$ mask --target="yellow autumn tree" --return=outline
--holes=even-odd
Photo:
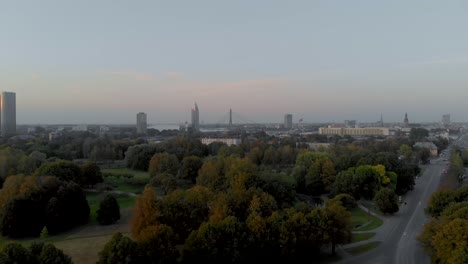
[[[142,195],[137,198],[134,210],[133,217],[131,221],[131,229],[133,237],[138,240],[141,232],[143,230],[147,227],[158,224],[158,208],[157,204],[155,190],[151,187],[146,187]]]

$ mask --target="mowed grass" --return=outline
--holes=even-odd
[[[149,183],[150,178],[147,172],[128,169],[129,168],[115,168],[113,169],[103,169],[102,172],[108,174],[116,175],[116,177],[110,176],[104,178],[104,183],[112,187],[112,189],[117,191],[141,194],[146,184]],[[132,178],[120,177],[118,175],[129,174],[134,176]]]
[[[348,253],[354,256],[364,253],[373,249],[379,246],[381,242],[377,241],[373,242],[371,242],[366,244],[354,247],[347,249],[345,249]]]
[[[352,222],[353,230],[356,231],[368,231],[373,230],[379,227],[383,224],[383,221],[379,218],[369,214],[361,209],[362,208],[356,208],[352,210],[351,209],[352,217]]]
[[[354,233],[352,234],[352,238],[351,243],[354,243],[370,239],[376,235],[376,233],[375,233],[369,232],[371,233]]]

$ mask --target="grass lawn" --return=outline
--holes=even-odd
[[[354,256],[358,255],[371,250],[379,246],[381,242],[377,241],[373,242],[371,242],[363,245],[354,247],[345,250],[348,252],[348,253]]]
[[[375,236],[376,234],[371,232],[369,233],[358,233],[352,234],[352,238],[351,243],[354,243],[362,241],[367,240]]]
[[[101,172],[116,175],[129,174],[133,175],[133,178],[117,177],[104,177],[104,183],[109,185],[115,190],[125,192],[138,193],[136,194],[142,193],[145,185],[149,182],[150,178],[147,172],[128,169],[126,168],[119,168],[115,169],[105,169]]]
[[[383,224],[383,222],[381,219],[369,214],[361,209],[362,208],[356,208],[352,210],[351,209],[352,217],[352,222],[353,230],[356,231],[369,231],[377,228]]]

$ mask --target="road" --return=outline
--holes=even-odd
[[[384,220],[384,225],[380,232],[385,232],[383,238],[379,247],[369,252],[356,257],[347,258],[341,263],[358,264],[370,263],[393,264],[430,264],[430,257],[425,253],[417,238],[421,232],[425,223],[429,222],[429,218],[425,215],[424,210],[432,193],[437,190],[441,178],[442,172],[447,167],[444,162],[437,162],[424,166],[424,172],[416,181],[415,189],[404,196],[402,204],[398,213]]]

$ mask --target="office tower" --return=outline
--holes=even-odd
[[[405,113],[404,124],[403,123],[404,127],[409,127],[409,122],[407,113]]]
[[[292,129],[293,125],[293,115],[291,114],[286,114],[284,117],[284,127],[289,130]]]
[[[142,112],[141,112],[137,114],[137,133],[140,134],[146,134],[147,132],[147,114]]]
[[[232,126],[232,109],[230,109],[229,116],[229,126]]]
[[[446,126],[450,125],[450,114],[446,114],[442,116],[442,123],[445,127]]]
[[[199,109],[197,103],[195,103],[195,107],[191,112],[191,121],[192,129],[196,131],[199,131],[200,127],[199,118]]]
[[[2,92],[0,102],[1,113],[0,116],[0,127],[1,127],[0,131],[2,136],[7,136],[12,135],[16,133],[16,94],[12,92]]]

